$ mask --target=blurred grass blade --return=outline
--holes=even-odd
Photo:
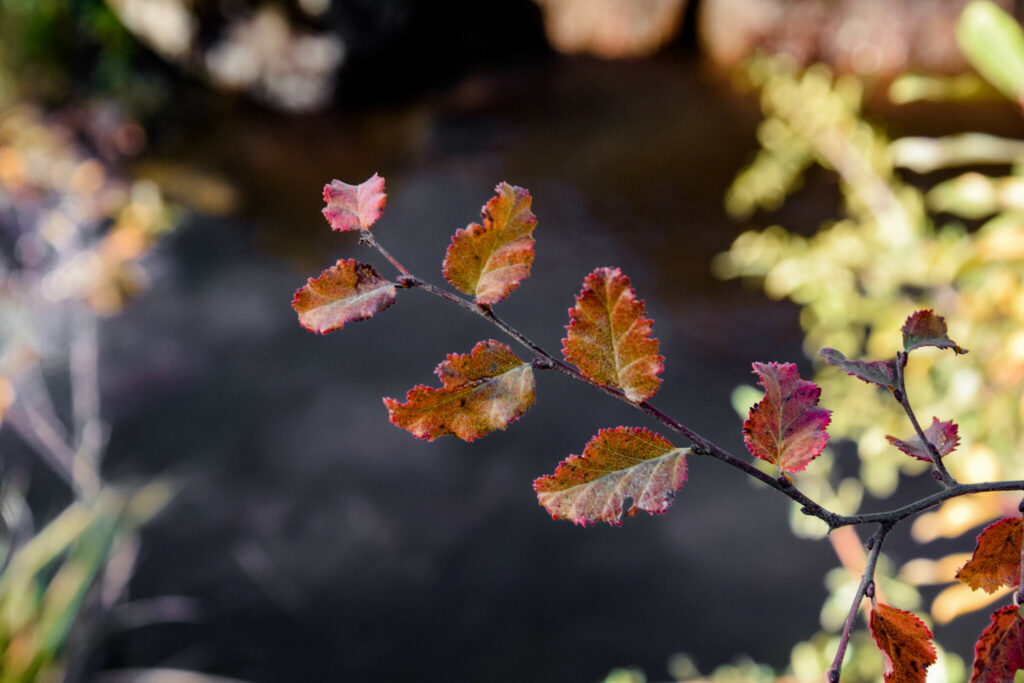
[[[989,0],[975,0],[966,7],[957,23],[956,36],[959,47],[973,67],[989,82],[1013,100],[1024,105],[1024,33],[1015,19]]]

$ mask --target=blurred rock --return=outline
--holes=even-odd
[[[587,53],[606,58],[620,58],[641,57],[653,54],[675,36],[683,20],[687,0],[536,0],[543,10],[545,31],[553,47],[562,53]]]
[[[703,0],[700,11],[699,31],[703,49],[719,68],[730,69],[758,50],[792,56],[800,66],[819,61],[829,63],[839,72],[891,78],[907,70],[946,74],[962,73],[967,67],[953,36],[954,24],[968,0]],[[1014,8],[1011,0],[997,0],[997,4],[1012,12]]]

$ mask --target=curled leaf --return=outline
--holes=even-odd
[[[340,260],[333,266],[325,270],[315,279],[310,278],[306,285],[296,291],[292,304],[293,309],[297,312],[300,324],[308,330],[322,334],[341,329],[346,323],[366,319],[392,305],[396,299],[396,289],[394,283],[381,277],[371,265],[350,260]]]
[[[629,279],[616,268],[598,268],[585,278],[583,289],[576,299],[576,305],[570,312],[570,324],[567,328],[567,336],[563,341],[563,353],[568,361],[577,366],[584,376],[599,383],[620,388],[631,402],[639,403],[653,396],[660,386],[664,357],[658,354],[658,339],[651,337],[652,321],[644,316],[644,302],[637,300]]]
[[[1011,605],[995,611],[991,616],[991,623],[983,632],[976,644],[971,683],[1004,683],[1014,681],[1016,671],[1024,670],[1024,620],[1018,607]]]
[[[350,185],[335,179],[324,187],[323,197],[327,205],[322,211],[332,228],[337,231],[368,230],[370,226],[378,220],[386,203],[385,180],[377,174],[358,185]]]
[[[933,636],[927,626],[911,612],[897,609],[879,602],[871,612],[869,627],[872,636],[885,658],[884,680],[888,683],[926,683],[926,669],[936,661],[936,651],[931,641]]]
[[[906,352],[925,346],[933,346],[941,349],[950,348],[957,354],[967,354],[966,350],[960,347],[947,336],[947,326],[943,317],[935,314],[932,309],[917,311],[908,317],[901,329],[903,337],[904,348]]]
[[[537,221],[530,208],[532,200],[527,190],[501,182],[496,187],[496,196],[489,200],[482,210],[483,225],[474,223],[456,232],[447,251],[443,267],[444,276],[454,286],[465,293],[474,296],[477,303],[493,304],[501,301],[517,288],[522,280],[529,276],[534,254],[532,233]]]
[[[828,364],[841,368],[850,375],[858,378],[868,383],[874,384],[892,390],[897,389],[897,384],[894,369],[891,361],[863,361],[848,359],[838,350],[831,348],[822,348],[820,354]]]
[[[745,444],[753,455],[777,466],[781,472],[791,473],[803,470],[809,462],[820,455],[828,441],[827,427],[831,419],[831,411],[817,407],[821,390],[815,383],[800,379],[796,365],[789,363],[755,363],[753,367],[765,392],[765,397],[751,408],[743,429]]]
[[[494,340],[479,342],[467,355],[451,354],[434,370],[444,384],[442,388],[432,388],[421,385],[409,390],[404,404],[392,398],[383,398],[392,422],[417,437],[431,441],[445,434],[452,434],[468,442],[505,427],[526,412],[535,400],[532,366],[520,360],[507,345]]]
[[[539,501],[555,519],[567,519],[583,526],[600,521],[620,526],[626,498],[632,501],[623,514],[631,516],[642,510],[652,514],[664,513],[670,505],[674,494],[686,481],[686,466],[685,455],[690,449],[676,448],[662,436],[643,428],[616,427],[602,430],[587,444],[581,456],[573,455],[560,463],[554,474],[539,478],[533,483]]]
[[[969,586],[974,590],[981,589],[988,593],[992,593],[1002,586],[1017,586],[1020,582],[1023,523],[1021,517],[1009,517],[997,521],[986,527],[977,538],[976,548],[971,558],[956,574],[956,578]]]
[[[937,418],[933,416],[933,422],[924,432],[925,437],[936,449],[940,457],[945,457],[959,445],[958,425],[951,421],[940,422]],[[930,462],[932,459],[926,444],[917,434],[905,441],[888,435],[884,437],[892,444],[908,455],[917,459]]]

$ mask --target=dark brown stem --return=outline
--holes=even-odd
[[[863,599],[869,588],[873,587],[875,569],[882,545],[886,536],[892,528],[894,523],[890,522],[883,522],[873,536],[869,539],[868,546],[870,550],[865,568],[855,595],[842,632],[836,654],[831,666],[826,672],[824,680],[828,683],[838,683],[840,679],[840,674],[843,661],[852,633],[853,627]]]
[[[936,447],[925,435],[910,405],[905,385],[904,370],[908,361],[909,354],[905,352],[899,352],[897,356],[896,369],[899,390],[896,396],[912,424],[918,436],[925,446],[936,470],[941,478],[941,483],[947,488],[955,486],[957,482],[948,472]]]
[[[1018,586],[1018,590],[1015,596],[1015,603],[1019,606],[1024,604],[1024,543],[1022,543],[1021,562],[1021,569],[1020,580]],[[1019,511],[1024,515],[1024,500],[1022,500],[1018,507]]]

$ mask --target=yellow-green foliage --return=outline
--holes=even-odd
[[[799,303],[809,356],[828,345],[854,357],[891,358],[899,347],[899,327],[910,311],[930,306],[946,317],[952,337],[972,352],[960,358],[934,351],[915,354],[907,370],[910,394],[922,418],[956,419],[965,442],[946,464],[962,482],[1024,476],[1021,390],[1024,386],[1024,233],[1024,176],[993,178],[973,173],[939,185],[927,194],[903,182],[895,168],[921,151],[922,141],[892,143],[860,118],[858,90],[848,82],[834,82],[827,70],[819,66],[799,76],[772,62],[760,62],[753,71],[763,88],[766,137],[795,140],[802,157],[764,147],[756,160],[738,176],[727,198],[730,211],[741,216],[755,207],[773,206],[798,183],[788,170],[816,162],[838,173],[845,201],[844,215],[823,225],[808,238],[777,227],[743,233],[714,264],[720,276],[759,278],[767,294]],[[858,442],[864,484],[873,495],[886,497],[895,489],[897,467],[910,474],[923,471],[922,466],[890,447],[883,435],[907,436],[909,428],[899,407],[874,388],[823,365],[814,379],[823,387],[823,400],[833,411],[832,434]],[[952,219],[937,225],[927,212],[936,209],[992,218],[973,233]],[[950,156],[944,163],[955,166],[961,160]]]
[[[836,79],[821,65],[798,74],[783,62],[761,59],[750,68],[751,79],[761,88],[765,119],[758,132],[763,147],[751,165],[738,174],[727,196],[727,209],[738,217],[777,207],[800,186],[804,172],[816,164],[837,174],[844,200],[841,214],[806,237],[778,225],[744,233],[713,264],[719,276],[740,277],[758,282],[769,296],[799,303],[807,355],[815,357],[822,347],[835,347],[851,358],[891,359],[900,345],[899,328],[910,311],[931,307],[947,319],[951,337],[971,352],[961,358],[935,350],[915,353],[906,371],[909,394],[920,419],[954,420],[960,425],[961,447],[946,459],[949,471],[962,483],[1024,478],[1024,264],[1024,143],[973,133],[935,139],[909,138],[893,141],[861,118],[859,85],[853,80]],[[901,408],[882,391],[821,363],[814,379],[822,388],[822,403],[833,410],[832,437],[857,443],[860,475],[836,482],[824,470],[810,471],[797,481],[803,490],[846,514],[859,508],[864,490],[879,498],[894,493],[900,474],[921,474],[927,466],[904,455],[885,441],[887,433],[905,439],[912,431]],[[915,521],[914,534],[919,541],[958,536],[987,520],[1016,509],[1016,500],[994,494],[956,501]],[[902,180],[901,167],[923,172],[969,165],[1011,165],[1010,175],[968,172],[923,191]],[[932,604],[932,615],[940,622],[983,605],[948,591]],[[794,512],[794,529],[801,534],[821,534],[824,525]],[[952,579],[945,570],[924,580],[908,574],[911,583],[941,583]],[[985,220],[978,229],[969,230],[960,219]]]

